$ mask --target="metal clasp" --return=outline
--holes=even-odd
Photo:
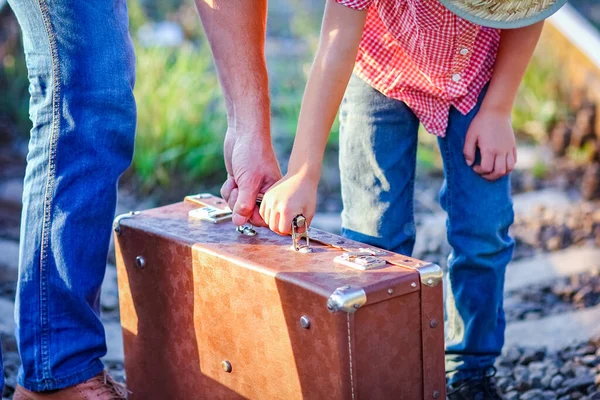
[[[189,211],[188,215],[192,218],[198,219],[215,223],[231,219],[232,215],[232,210],[228,207],[221,209],[211,206],[206,206],[201,208],[200,208]]]
[[[334,262],[340,263],[349,267],[361,270],[368,270],[373,268],[380,267],[386,265],[386,261],[378,257],[372,255],[371,252],[361,251],[357,252],[346,252],[341,255],[334,258]]]
[[[296,251],[304,253],[308,253],[312,252],[312,248],[310,246],[310,239],[309,239],[307,222],[305,217],[301,215],[297,215],[294,219],[292,223],[292,249]],[[305,239],[306,244],[301,243],[302,239]]]

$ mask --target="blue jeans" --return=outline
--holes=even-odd
[[[100,359],[106,352],[104,329],[99,317],[99,300],[116,203],[118,178],[130,164],[133,152],[136,112],[133,90],[135,71],[134,51],[128,31],[128,14],[125,0],[68,1],[64,0],[8,0],[22,28],[30,88],[30,115],[33,125],[30,138],[23,198],[19,276],[15,312],[17,341],[22,361],[18,379],[20,384],[31,391],[44,391],[64,388],[89,379],[104,370]]]
[[[448,215],[447,224],[448,239],[452,248],[448,268],[449,291],[446,301],[447,328],[446,335],[446,369],[451,381],[473,376],[492,366],[504,343],[505,318],[502,305],[505,268],[511,259],[514,243],[507,233],[514,217],[508,176],[492,182],[482,178],[467,165],[462,152],[467,131],[480,106],[485,92],[480,95],[478,106],[466,116],[451,108],[447,136],[438,140],[444,163],[445,179],[441,192],[441,205]],[[414,185],[419,121],[406,104],[381,94],[356,76],[352,76],[340,110],[340,171],[343,197],[342,232],[347,237],[407,255],[412,254],[416,233],[414,218]]]

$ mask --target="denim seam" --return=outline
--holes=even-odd
[[[44,199],[44,209],[40,255],[40,297],[41,331],[41,350],[42,372],[44,380],[51,379],[51,365],[49,355],[49,344],[50,340],[48,295],[47,270],[49,243],[49,233],[51,217],[51,212],[55,180],[57,140],[60,128],[60,95],[61,91],[60,78],[60,69],[56,39],[50,19],[50,13],[46,0],[38,0],[38,3],[48,38],[51,56],[52,74],[52,126],[49,147],[49,160],[46,187]]]
[[[104,370],[104,366],[101,361],[97,360],[89,367],[79,372],[75,373],[59,378],[53,378],[42,382],[28,381],[23,382],[25,388],[32,391],[36,392],[52,390],[57,390],[72,386],[87,381],[100,373]]]

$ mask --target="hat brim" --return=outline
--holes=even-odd
[[[539,13],[527,18],[511,21],[499,21],[478,17],[452,3],[451,0],[438,0],[449,10],[460,17],[475,24],[487,27],[501,29],[512,29],[519,28],[531,25],[546,19],[555,13],[569,1],[567,0],[558,0],[551,6]]]

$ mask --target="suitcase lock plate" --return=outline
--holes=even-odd
[[[374,268],[381,267],[386,265],[386,261],[380,258],[375,256],[370,252],[362,251],[357,252],[346,252],[341,255],[334,258],[334,262],[342,264],[349,267],[361,270],[368,270]]]
[[[219,222],[231,219],[232,215],[232,210],[228,207],[221,209],[211,206],[204,206],[204,207],[192,210],[188,212],[189,217],[202,220],[207,221],[214,223],[219,223]]]

